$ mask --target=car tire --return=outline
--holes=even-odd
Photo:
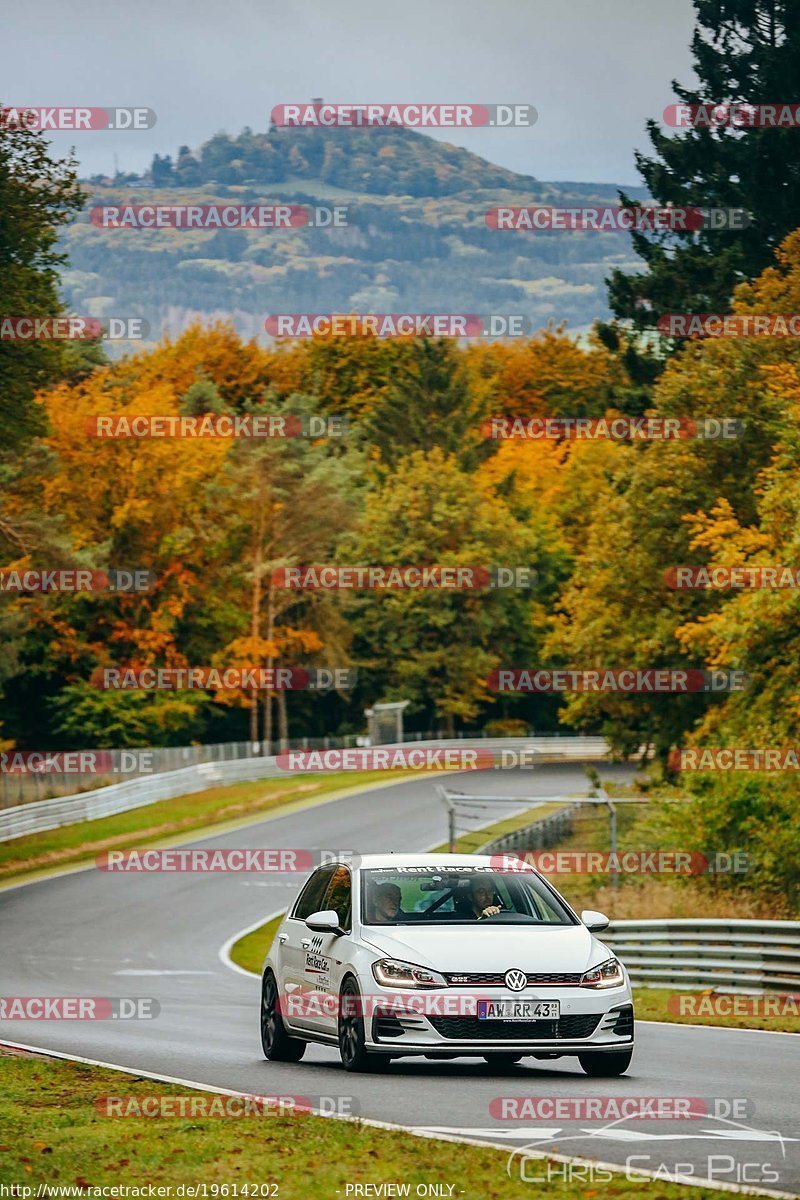
[[[516,1065],[523,1059],[523,1054],[505,1053],[491,1053],[483,1056],[488,1065],[500,1070],[506,1069]]]
[[[365,1029],[363,1015],[360,1011],[360,993],[355,979],[351,976],[346,979],[342,985],[340,996],[340,1012],[338,1018],[338,1042],[341,1061],[346,1071],[355,1072],[368,1072],[379,1068],[386,1058],[366,1050],[365,1043]]]
[[[621,1075],[626,1072],[630,1065],[633,1053],[633,1049],[617,1052],[587,1052],[578,1056],[581,1067],[587,1075],[595,1077],[612,1077]]]
[[[262,989],[260,1023],[262,1047],[265,1058],[271,1061],[286,1062],[298,1062],[304,1055],[307,1045],[306,1041],[288,1036],[279,1011],[277,982],[272,971],[265,971],[262,982]]]

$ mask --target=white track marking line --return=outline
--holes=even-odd
[[[260,978],[257,974],[246,969],[237,964],[231,957],[230,952],[234,944],[250,933],[254,932],[261,927],[287,911],[284,907],[261,918],[230,936],[218,951],[218,957],[222,964],[231,970],[252,980]]]

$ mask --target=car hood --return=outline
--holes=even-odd
[[[373,926],[362,926],[361,936],[364,942],[384,956],[402,959],[446,973],[475,972],[502,972],[514,968],[532,972],[583,972],[610,957],[612,953],[583,926],[510,926],[482,924],[428,928],[397,926],[386,929]]]

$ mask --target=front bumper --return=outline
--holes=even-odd
[[[401,1054],[426,1054],[441,1052],[467,1056],[503,1052],[573,1055],[589,1050],[611,1052],[633,1047],[634,1035],[632,996],[628,985],[612,989],[548,988],[546,993],[532,988],[515,994],[500,988],[480,992],[480,999],[559,1000],[561,1005],[560,1019],[522,1022],[480,1020],[475,1016],[477,993],[466,989],[452,988],[413,992],[386,990],[386,1008],[379,1000],[365,1026],[366,1044],[371,1050]]]

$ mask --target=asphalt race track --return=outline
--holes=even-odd
[[[635,1168],[670,1171],[766,1190],[800,1192],[800,1110],[798,1092],[800,1038],[786,1035],[641,1023],[637,1031],[637,1049],[627,1077],[590,1080],[572,1058],[549,1063],[529,1059],[504,1074],[496,1074],[481,1060],[398,1060],[378,1075],[345,1075],[332,1048],[311,1046],[299,1065],[268,1064],[262,1057],[258,1030],[259,982],[226,967],[218,952],[231,935],[286,905],[298,888],[299,876],[239,874],[112,874],[92,869],[0,891],[0,994],[7,996],[151,996],[162,1008],[154,1021],[0,1021],[0,1039],[251,1094],[353,1097],[354,1107],[362,1117],[501,1142],[511,1150],[526,1146],[623,1165],[633,1155]],[[343,848],[366,852],[422,850],[445,839],[445,814],[429,777],[314,806],[193,843],[202,846]],[[629,1121],[618,1124],[569,1120],[515,1125],[490,1117],[490,1100],[502,1096],[657,1096],[750,1101],[745,1120]],[[447,779],[451,787],[532,797],[586,791],[582,766],[563,762],[528,771],[478,772]],[[526,1162],[523,1178],[543,1177],[543,1165]],[[605,774],[625,778],[629,769],[606,767]],[[519,1177],[517,1159],[509,1168]]]

